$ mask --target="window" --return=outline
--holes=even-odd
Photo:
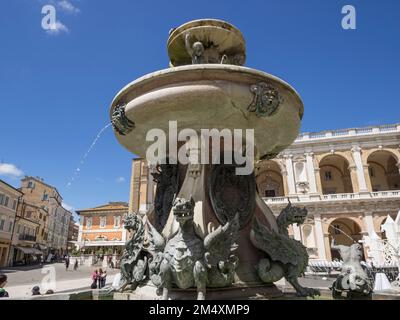
[[[105,228],[106,224],[106,217],[100,217],[100,228]]]
[[[15,210],[16,208],[17,200],[14,200],[13,203],[12,209]]]
[[[86,228],[89,229],[91,228],[92,224],[92,218],[91,217],[87,217],[86,220]]]
[[[9,202],[9,198],[7,195],[5,198],[4,206],[6,206],[7,207]]]
[[[275,197],[276,195],[275,190],[265,190],[265,197]]]
[[[48,194],[44,193],[42,199],[43,201],[47,201],[48,199]]]
[[[0,194],[0,205],[3,205],[5,195],[4,194]]]
[[[28,188],[34,189],[35,187],[35,183],[33,181],[29,181],[28,184]]]
[[[20,232],[20,225],[18,225],[17,230],[18,235]]]
[[[115,228],[119,228],[120,226],[121,217],[119,216],[115,216],[114,219],[114,226]]]
[[[32,216],[32,211],[27,211],[26,214],[26,218],[31,218]]]
[[[41,212],[39,215],[40,220],[41,219],[42,219],[43,216]]]
[[[13,223],[14,222],[10,221],[9,224],[8,232],[11,232],[12,231]]]
[[[333,180],[331,171],[325,171],[325,179],[326,181]]]
[[[0,221],[0,230],[3,230],[5,222],[4,218],[3,220],[2,218]]]

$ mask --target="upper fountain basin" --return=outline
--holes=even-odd
[[[119,142],[130,151],[139,156],[145,158],[147,148],[155,142],[146,140],[146,134],[151,129],[162,129],[168,137],[169,121],[177,121],[178,131],[187,128],[195,129],[199,134],[201,129],[254,129],[256,158],[268,157],[281,151],[293,143],[299,132],[301,119],[303,115],[303,104],[297,92],[288,84],[279,78],[263,72],[246,67],[224,64],[197,64],[170,68],[146,75],[130,83],[118,93],[111,104],[110,115],[114,122],[115,134]],[[115,112],[122,107],[124,113],[121,120],[120,112]]]

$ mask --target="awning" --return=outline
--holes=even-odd
[[[33,248],[23,247],[17,246],[16,248],[22,251],[23,253],[28,254],[38,255],[42,255],[42,252],[40,250]]]
[[[39,244],[37,244],[41,250],[45,250],[48,248],[46,246]]]

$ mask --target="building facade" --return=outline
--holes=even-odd
[[[75,212],[80,216],[78,240],[76,244],[79,249],[86,254],[121,254],[126,241],[126,229],[123,228],[123,217],[128,213],[128,203],[122,202],[110,202],[108,204],[88,209],[79,210]]]
[[[45,211],[41,208],[25,202],[22,197],[22,200],[19,205],[17,211],[15,223],[15,227],[13,231],[11,251],[11,265],[25,265],[39,262],[40,257],[43,253],[39,245],[39,241],[43,243],[40,239],[39,234],[40,230],[43,230],[43,216]],[[41,214],[42,218],[39,218]]]
[[[56,188],[46,183],[41,179],[37,177],[31,177],[27,176],[21,180],[21,190],[23,194],[23,198],[25,202],[40,208],[47,212],[45,225],[42,229],[44,234],[47,233],[46,240],[46,254],[50,253],[60,255],[66,253],[67,249],[69,226],[70,221],[72,218],[72,213],[65,209],[62,205],[62,198]],[[40,234],[43,232],[39,230]]]
[[[77,223],[72,219],[71,219],[69,224],[68,237],[68,252],[71,252],[75,249],[76,245],[77,240],[78,242],[79,230],[79,223]]]
[[[326,131],[300,134],[292,145],[272,160],[260,161],[256,164],[255,173],[258,191],[276,216],[290,202],[297,206],[305,206],[309,212],[306,222],[300,226],[293,225],[289,231],[292,237],[302,242],[307,248],[311,259],[322,260],[331,260],[339,257],[335,251],[330,250],[333,238],[337,244],[348,245],[374,235],[386,237],[380,228],[389,214],[394,219],[400,208],[400,124]],[[150,212],[153,204],[155,188],[151,173],[154,169],[148,166],[144,160],[134,159],[132,166],[130,201],[130,212]],[[365,246],[365,256],[369,258],[368,250]]]
[[[22,196],[21,192],[13,187],[2,180],[0,180],[0,267],[5,267],[11,265],[11,254],[10,254],[12,243],[12,236],[15,225],[16,218],[18,206],[20,200]]]

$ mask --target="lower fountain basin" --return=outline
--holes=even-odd
[[[149,130],[155,128],[162,129],[168,136],[169,128],[169,121],[177,121],[177,131],[190,127],[200,133],[200,129],[254,129],[256,158],[261,158],[273,154],[278,153],[290,145],[296,138],[300,128],[300,121],[303,115],[303,104],[298,94],[289,84],[278,78],[266,73],[245,67],[221,64],[199,64],[171,68],[155,72],[144,76],[134,81],[121,90],[113,100],[110,111],[111,117],[117,106],[125,105],[125,115],[135,126],[123,134],[115,130],[116,137],[121,144],[130,151],[141,157],[146,157],[146,150],[154,141],[146,141],[146,136]]]

